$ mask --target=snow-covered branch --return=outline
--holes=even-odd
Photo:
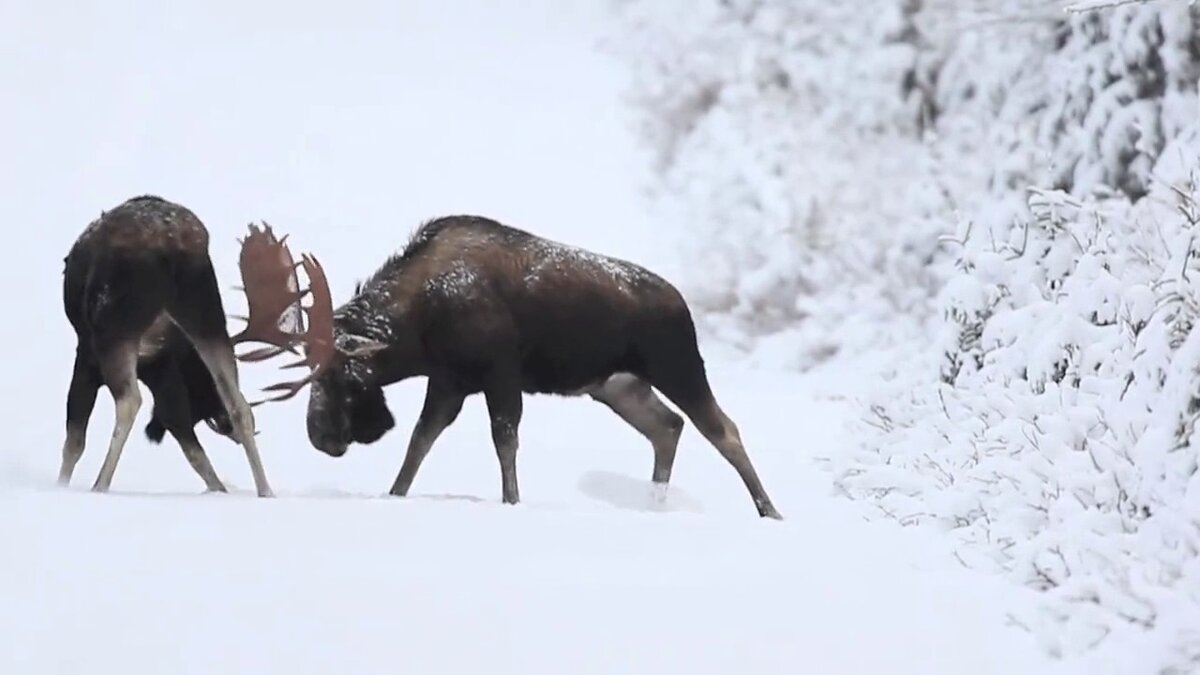
[[[1078,13],[1116,7],[1133,4],[1144,4],[1149,0],[1082,0],[1069,4],[1063,9],[1069,13]]]
[[[1156,0],[1079,0],[1068,5],[1064,8],[1067,13],[1079,13],[1104,9],[1110,9],[1126,5],[1139,4],[1146,4]],[[1186,0],[1190,4],[1194,4],[1196,0]]]

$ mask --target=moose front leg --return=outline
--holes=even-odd
[[[393,496],[406,496],[409,490],[421,463],[438,437],[457,417],[463,405],[464,398],[462,394],[434,379],[429,378],[424,404],[411,436],[402,466],[390,492]]]
[[[163,371],[156,377],[148,378],[146,383],[155,401],[155,415],[176,440],[187,462],[205,484],[208,491],[226,493],[227,489],[217,475],[209,459],[195,434],[191,403],[188,397],[187,385],[175,363],[168,363]]]
[[[522,413],[522,393],[515,380],[502,380],[493,384],[484,392],[491,422],[492,437],[500,464],[502,487],[502,499],[505,504],[516,504],[520,501],[516,469],[516,456],[518,448],[518,430]]]

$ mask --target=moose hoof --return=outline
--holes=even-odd
[[[668,484],[664,482],[652,482],[652,499],[655,504],[659,506],[666,504],[668,496]]]
[[[761,517],[781,521],[783,520],[783,516],[772,506],[768,506],[764,508],[760,508],[759,513]]]

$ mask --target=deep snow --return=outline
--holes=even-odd
[[[224,282],[235,283],[235,238],[249,220],[265,219],[324,262],[338,302],[425,218],[462,211],[488,214],[571,244],[628,257],[673,277],[672,230],[649,215],[634,189],[644,168],[617,101],[619,72],[587,46],[602,17],[599,3],[489,3],[455,3],[255,3],[164,7],[161,3],[4,4],[0,12],[6,35],[0,82],[12,104],[0,109],[0,179],[7,188],[0,212],[13,251],[0,269],[10,316],[31,320],[0,333],[11,384],[3,415],[9,440],[0,465],[0,672],[622,672],[1042,672],[1051,666],[1006,614],[1031,600],[1025,593],[955,566],[939,538],[863,520],[809,460],[848,444],[840,424],[850,410],[816,395],[824,385],[849,393],[870,383],[849,363],[800,377],[747,371],[714,356],[713,382],[787,522],[761,522],[733,471],[689,428],[681,445],[666,513],[648,509],[649,445],[596,403],[537,398],[528,401],[518,463],[523,505],[499,505],[499,476],[480,401],[473,399],[424,464],[409,500],[381,498],[397,471],[422,392],[418,381],[388,391],[400,426],[383,441],[332,461],[308,447],[302,424],[305,397],[259,411],[263,458],[278,499],[254,500],[241,449],[200,432],[219,473],[239,494],[206,496],[171,440],[156,449],[142,437],[149,396],[108,495],[89,494],[112,424],[111,400],[102,392],[72,489],[54,488],[73,338],[59,307],[60,259],[78,232],[103,209],[139,192],[157,193],[195,209],[213,233],[213,257]],[[270,365],[242,369],[248,392],[284,376]],[[242,298],[228,291],[229,311],[242,308]]]

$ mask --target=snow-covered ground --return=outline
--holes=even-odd
[[[845,379],[833,370],[806,379],[715,366],[713,378],[785,517],[782,523],[759,520],[734,473],[691,428],[683,439],[668,503],[656,513],[647,481],[651,460],[648,446],[609,412],[590,402],[537,398],[528,404],[519,464],[524,503],[512,508],[499,504],[498,475],[482,403],[474,400],[431,453],[409,499],[382,498],[399,464],[403,433],[334,461],[306,447],[297,427],[272,426],[263,441],[278,500],[256,500],[239,450],[212,442],[218,471],[240,489],[233,496],[200,495],[198,483],[174,448],[149,449],[140,440],[124,459],[113,494],[98,497],[85,489],[103,453],[96,448],[84,459],[77,487],[67,492],[49,487],[53,451],[0,499],[0,533],[7,551],[0,586],[0,671],[14,673],[83,672],[151,673],[319,672],[524,673],[797,673],[1052,673],[1026,634],[1008,624],[1006,614],[1030,598],[948,563],[934,540],[859,518],[846,502],[828,497],[827,482],[808,460],[818,451],[841,444],[843,404],[816,396],[823,382]],[[420,401],[420,386],[400,386],[389,397],[401,420],[410,421]]]
[[[89,494],[111,426],[112,402],[102,393],[72,489],[55,488],[73,337],[59,306],[61,258],[87,221],[128,196],[149,191],[183,202],[209,224],[218,274],[234,284],[235,238],[250,220],[265,219],[322,259],[339,301],[425,218],[456,212],[481,212],[568,242],[635,259],[674,277],[673,230],[650,216],[635,190],[645,166],[617,102],[621,73],[589,47],[603,17],[600,3],[470,1],[451,3],[210,3],[171,7],[149,2],[0,5],[6,36],[0,79],[7,103],[0,111],[1,221],[11,241],[1,273],[10,319],[1,335],[9,388],[2,414],[8,434],[0,471],[0,673],[483,672],[1035,673],[1052,671],[1036,644],[1006,618],[1032,601],[1022,590],[958,567],[938,537],[863,520],[851,504],[830,496],[829,480],[811,460],[850,445],[841,424],[853,410],[822,394],[869,388],[868,370],[843,362],[802,377],[750,371],[714,356],[712,376],[786,522],[761,522],[733,471],[690,428],[684,435],[666,509],[651,507],[649,445],[596,403],[537,398],[528,401],[518,462],[523,505],[505,508],[481,402],[474,399],[433,449],[408,500],[386,499],[423,387],[411,381],[388,390],[399,428],[383,441],[333,461],[310,448],[302,430],[305,396],[258,412],[264,462],[279,499],[254,500],[242,451],[200,429],[218,472],[238,493],[207,496],[171,441],[154,448],[141,435],[150,397],[107,496]],[[270,365],[242,370],[250,392],[282,375]],[[232,290],[225,295],[231,312],[243,303]]]

